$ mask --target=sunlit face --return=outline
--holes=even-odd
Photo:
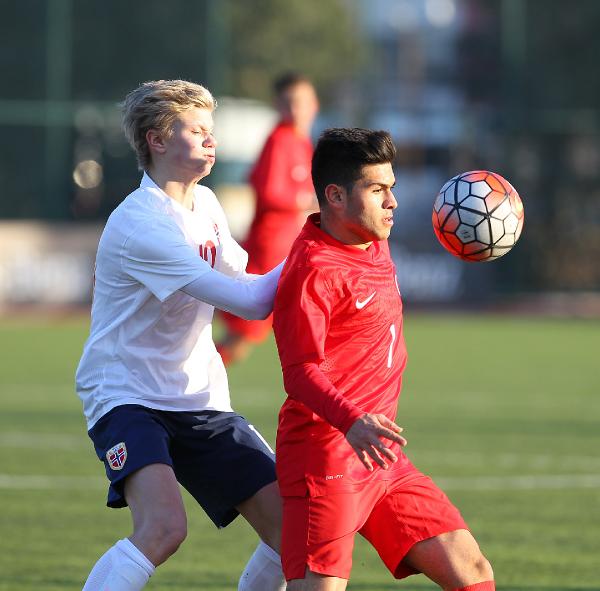
[[[217,143],[213,133],[214,124],[211,109],[194,107],[179,114],[174,122],[171,135],[163,140],[164,149],[163,160],[177,177],[203,178],[210,173],[215,162],[215,151]]]
[[[356,181],[349,193],[342,188],[344,198],[342,206],[338,213],[338,221],[345,231],[346,242],[366,249],[373,241],[387,239],[393,226],[393,210],[398,206],[392,190],[395,184],[395,177],[390,163],[363,166],[361,177]]]

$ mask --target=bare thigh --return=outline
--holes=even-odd
[[[475,539],[468,530],[461,529],[450,532],[419,542],[413,546],[402,561],[416,571],[421,572],[444,589],[454,589],[493,579],[493,573],[490,565],[483,555]]]
[[[128,477],[125,483],[125,497],[131,511],[133,522],[133,533],[129,540],[156,566],[164,561],[175,552],[185,537],[187,530],[185,510],[178,483],[171,467],[165,464],[152,464],[142,468]]]
[[[255,530],[261,539],[273,549],[279,553],[281,544],[282,502],[277,482],[272,482],[261,489],[250,498],[235,507],[238,511],[250,524]]]

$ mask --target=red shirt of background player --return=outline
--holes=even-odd
[[[282,122],[277,125],[268,138],[250,176],[249,180],[255,192],[256,202],[255,216],[244,246],[249,255],[248,272],[262,273],[261,269],[270,269],[285,258],[293,241],[301,229],[306,217],[306,209],[311,206],[314,192],[310,172],[313,145],[309,137],[300,134],[291,123]]]
[[[280,280],[274,310],[274,330],[282,366],[287,399],[280,412],[277,442],[277,466],[279,486],[283,495],[315,495],[354,490],[367,481],[399,478],[399,473],[410,470],[412,466],[397,443],[390,446],[399,459],[385,471],[376,466],[373,472],[367,471],[344,436],[354,421],[365,413],[384,413],[391,421],[395,419],[403,372],[407,357],[402,328],[402,306],[395,270],[386,240],[375,241],[365,250],[342,243],[320,229],[319,214],[312,214],[292,248]],[[321,385],[317,387],[307,379],[308,375]]]
[[[243,245],[249,256],[247,272],[261,274],[279,264],[288,254],[290,247],[306,219],[306,211],[312,204],[314,192],[310,172],[313,145],[309,137],[299,133],[291,123],[280,122],[270,134],[252,171],[249,180],[255,192],[256,203],[255,216],[247,238]],[[259,342],[266,338],[271,328],[272,317],[258,321],[248,321],[225,312],[222,316],[229,331],[244,337],[253,342]]]

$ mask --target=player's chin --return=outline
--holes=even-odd
[[[199,175],[203,178],[209,175],[212,170],[213,164],[214,166],[214,161],[210,162],[208,161],[204,161],[201,166],[198,167],[198,171]]]
[[[392,226],[390,224],[389,226],[385,225],[387,226],[382,227],[378,233],[378,240],[384,240],[388,239],[391,233]]]

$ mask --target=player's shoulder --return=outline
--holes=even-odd
[[[306,237],[301,234],[295,241],[290,250],[282,276],[282,280],[302,281],[308,277],[317,278],[325,284],[330,285],[335,282],[335,277],[338,273],[339,269],[335,255],[326,245],[317,239],[310,237]]]
[[[156,192],[146,187],[138,187],[126,196],[124,200],[118,205],[109,217],[107,221],[118,221],[125,220],[129,221],[137,219],[142,220],[153,219],[158,215],[167,213],[167,204]]]
[[[125,244],[135,235],[145,235],[149,237],[157,232],[168,232],[174,229],[173,221],[168,211],[168,204],[153,192],[143,187],[139,187],[128,195],[115,209],[109,217],[104,229],[101,241],[101,245],[108,242]]]

